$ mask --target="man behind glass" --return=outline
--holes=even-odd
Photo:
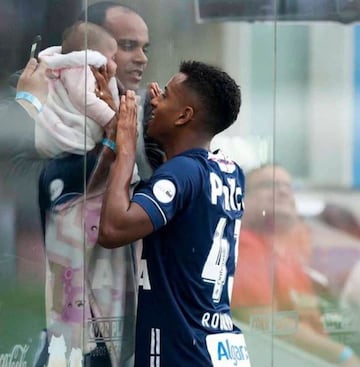
[[[68,357],[72,348],[83,348],[86,365],[113,366],[119,365],[126,366],[131,365],[134,346],[134,339],[137,285],[136,280],[136,246],[107,251],[96,245],[99,206],[101,202],[101,184],[93,186],[98,195],[91,198],[91,193],[87,193],[89,200],[84,204],[82,195],[84,191],[84,180],[89,178],[95,167],[99,178],[106,178],[106,160],[112,161],[114,152],[107,146],[97,148],[85,156],[70,155],[64,158],[49,161],[41,175],[39,183],[39,201],[46,246],[46,252],[49,265],[47,271],[47,314],[48,342],[54,336],[64,335]],[[119,47],[116,56],[118,85],[120,94],[127,89],[138,90],[145,69],[148,61],[146,53],[149,45],[148,28],[144,21],[134,10],[113,2],[101,2],[90,6],[80,19],[101,25],[115,37]],[[138,151],[137,158],[139,173],[142,178],[149,176],[153,168],[162,161],[162,153],[146,135],[146,130],[144,136],[147,158],[144,153],[142,134],[138,140]],[[76,251],[83,246],[84,236],[86,236],[84,252]],[[85,221],[85,235],[82,226],[83,217]],[[47,358],[46,346],[42,355]],[[108,135],[108,140],[114,140],[114,136]],[[86,334],[81,333],[84,324]],[[143,121],[147,121],[145,112]],[[146,95],[142,94],[143,101]]]

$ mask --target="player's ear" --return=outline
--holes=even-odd
[[[193,107],[189,106],[186,106],[181,112],[178,117],[179,118],[175,121],[175,125],[182,125],[188,122],[192,119],[194,115],[194,111]]]

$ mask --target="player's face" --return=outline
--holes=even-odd
[[[175,123],[182,114],[186,99],[185,91],[182,82],[186,79],[186,75],[181,73],[176,73],[169,81],[161,94],[156,96],[151,99],[151,105],[153,109],[147,132],[149,136],[154,138],[161,142],[166,141],[166,138],[174,132]]]
[[[142,18],[136,14],[130,12],[126,12],[120,7],[109,8],[106,17],[105,27],[113,36],[117,43],[117,50],[115,60],[117,67],[116,76],[123,85],[125,89],[137,90],[138,89],[148,62],[147,53],[149,42],[148,29]]]

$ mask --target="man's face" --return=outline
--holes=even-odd
[[[147,65],[148,59],[146,54],[149,46],[149,40],[148,29],[145,23],[141,17],[134,13],[125,11],[120,7],[109,8],[106,15],[105,28],[112,34],[116,41],[118,46],[118,50],[115,57],[115,61],[117,65],[116,75],[119,80],[126,89],[137,90],[143,77],[143,73]]]
[[[180,116],[186,103],[187,98],[185,92],[182,82],[186,79],[186,75],[181,73],[176,73],[169,81],[160,95],[152,98],[151,105],[153,109],[151,118],[149,121],[148,129],[147,131],[148,135],[156,139],[161,142],[166,140],[166,139],[173,131],[172,127],[174,123]]]

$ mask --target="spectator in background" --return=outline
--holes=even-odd
[[[233,315],[246,322],[250,321],[251,317],[259,313],[264,314],[281,311],[295,311],[299,319],[297,327],[293,329],[293,341],[297,346],[330,362],[340,364],[344,366],[360,366],[360,362],[358,358],[350,348],[330,339],[323,328],[317,299],[308,270],[311,247],[310,243],[311,235],[306,225],[297,214],[294,195],[290,175],[283,167],[279,166],[266,165],[249,172],[246,178],[246,212],[243,218],[239,244],[238,263],[235,275],[232,302]],[[289,319],[287,325],[292,325]]]

